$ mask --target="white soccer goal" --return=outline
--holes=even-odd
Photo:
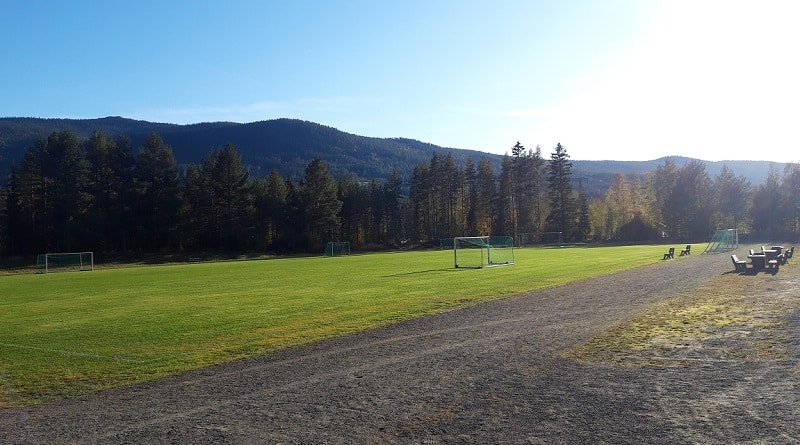
[[[459,237],[453,238],[454,258],[455,268],[479,268],[514,264],[513,245],[513,238],[510,236],[479,236],[475,237]]]
[[[73,271],[93,271],[93,252],[69,252],[67,253],[53,253],[41,254],[37,255],[36,273],[40,273],[44,274],[49,273]]]
[[[328,257],[341,256],[350,256],[350,246],[349,242],[345,241],[343,242],[328,242],[325,249],[324,256]]]

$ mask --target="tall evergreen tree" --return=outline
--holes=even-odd
[[[578,211],[574,237],[576,241],[584,242],[588,240],[592,231],[590,209],[589,202],[585,192],[582,188],[578,193],[577,211]]]
[[[18,220],[15,224],[13,218],[9,228],[9,236],[19,248],[15,253],[24,254],[29,254],[45,252],[49,251],[48,246],[49,234],[48,217],[53,199],[48,192],[49,188],[49,179],[45,176],[40,160],[43,154],[44,141],[40,141],[37,145],[28,149],[25,153],[9,184],[9,205],[15,207],[15,212],[18,212]],[[12,213],[8,213],[10,218]]]
[[[8,244],[9,232],[8,228],[9,222],[8,211],[9,209],[7,200],[10,190],[4,187],[0,186],[0,255],[2,255],[8,251]]]
[[[253,212],[253,206],[249,175],[244,169],[241,162],[241,158],[236,149],[229,143],[225,147],[215,152],[212,160],[210,175],[211,192],[218,203],[219,212],[218,225],[216,229],[217,238],[219,247],[225,250],[236,250],[246,247],[251,235],[250,230]]]
[[[423,163],[415,166],[410,180],[409,191],[410,236],[414,242],[418,242],[422,240],[431,240],[435,239],[434,209],[433,205],[434,197],[429,163]]]
[[[17,174],[16,168],[12,168],[8,185],[4,190],[4,203],[2,217],[4,221],[0,235],[2,238],[2,249],[0,252],[10,255],[16,255],[28,253],[27,248],[32,247],[27,243],[31,234],[30,227],[23,211],[22,204],[20,180]]]
[[[263,224],[267,245],[272,245],[280,238],[287,223],[287,202],[288,192],[286,183],[277,170],[272,170],[266,180],[266,188],[265,193],[257,205],[259,217]]]
[[[688,239],[707,238],[713,233],[712,220],[712,207],[708,204],[712,201],[711,181],[706,172],[704,164],[698,160],[693,160],[679,169],[677,181],[667,202],[673,216],[672,220],[673,224],[672,231],[677,238]]]
[[[716,212],[716,229],[733,228],[739,229],[741,224],[746,216],[747,208],[752,187],[748,180],[743,176],[736,176],[733,171],[725,164],[721,171],[714,180],[713,185],[713,189],[714,197],[713,201]]]
[[[403,222],[402,205],[403,201],[402,190],[402,179],[398,170],[393,170],[389,177],[383,185],[381,189],[382,193],[383,209],[381,223],[381,242],[385,244],[399,244],[403,236]]]
[[[797,233],[800,229],[800,163],[791,163],[786,166],[781,189],[781,195],[784,201],[782,207],[785,209],[786,215],[783,220],[785,224],[784,230],[789,233]]]
[[[484,158],[478,162],[477,177],[477,194],[475,207],[477,235],[491,235],[495,233],[495,228],[496,222],[499,218],[495,210],[497,197],[497,179],[495,171],[488,159]]]
[[[142,247],[151,251],[177,246],[177,219],[179,208],[179,194],[178,171],[176,162],[170,146],[164,143],[160,136],[154,133],[146,139],[137,159],[135,171],[139,197],[136,208],[137,212],[136,217],[141,238]]]
[[[783,201],[780,195],[775,191],[780,189],[781,179],[780,174],[771,169],[765,182],[755,187],[752,197],[752,204],[750,210],[750,216],[752,223],[752,230],[760,236],[776,236],[780,230],[779,225],[783,211],[782,209]]]
[[[369,188],[361,184],[357,177],[349,175],[339,180],[337,187],[338,199],[342,202],[340,213],[342,240],[347,240],[353,245],[363,244],[372,241],[371,236],[372,229],[375,224],[373,221],[373,210]]]
[[[302,208],[304,212],[304,220],[310,243],[309,247],[313,249],[319,248],[329,241],[336,240],[339,234],[340,225],[339,214],[343,203],[338,199],[336,184],[325,162],[319,158],[315,158],[306,166],[302,187],[301,198]]]
[[[467,210],[466,221],[466,233],[475,235],[479,233],[478,228],[478,213],[476,208],[478,204],[478,181],[476,168],[472,157],[468,157],[464,170],[465,180],[465,184],[468,190]]]
[[[525,149],[518,141],[512,149],[511,170],[514,209],[516,233],[515,237],[522,233],[536,232],[540,230],[539,224],[540,218],[539,194],[540,170],[544,164],[539,147],[534,151]]]
[[[517,238],[517,220],[515,200],[515,186],[512,160],[508,155],[504,155],[502,160],[501,169],[498,182],[497,195],[495,202],[496,207],[495,210],[496,217],[493,235],[508,235]]]
[[[88,176],[87,164],[80,141],[75,133],[68,131],[54,132],[45,140],[28,150],[22,161],[18,178],[20,207],[28,224],[27,237],[34,252],[86,250],[86,244],[89,238],[85,220],[90,198],[86,191]]]
[[[210,217],[210,209],[209,180],[206,173],[197,164],[191,164],[186,167],[184,180],[181,189],[181,203],[179,213],[179,246],[194,250],[205,250],[213,247]]]
[[[89,181],[88,190],[92,197],[91,207],[89,212],[90,220],[89,227],[97,238],[97,249],[103,251],[122,251],[127,250],[130,234],[131,207],[129,203],[133,187],[133,171],[135,163],[128,140],[124,138],[113,140],[100,132],[94,132],[85,144],[86,156],[89,163]]]
[[[673,194],[678,182],[678,167],[670,158],[666,158],[663,165],[658,166],[652,177],[651,183],[653,200],[651,201],[654,207],[653,212],[658,215],[661,227],[665,230],[666,235],[673,238],[679,236],[680,228],[680,218],[678,213],[674,210]]]
[[[565,240],[573,241],[577,235],[576,230],[576,203],[571,183],[571,172],[572,164],[565,148],[559,143],[552,154],[548,166],[548,195],[550,206],[550,212],[546,219],[547,231],[558,231],[562,232]]]

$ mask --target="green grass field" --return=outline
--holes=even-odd
[[[0,276],[0,408],[33,404],[92,391],[156,379],[176,373],[382,325],[518,293],[661,261],[664,246],[528,248],[515,250],[516,265],[475,270],[453,268],[452,251],[434,251],[369,254],[335,258],[302,258],[99,269],[89,272],[37,275],[32,273]]]

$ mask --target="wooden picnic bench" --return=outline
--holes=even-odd
[[[745,271],[747,268],[747,262],[744,260],[739,260],[737,256],[733,254],[732,253],[731,258],[736,271]]]

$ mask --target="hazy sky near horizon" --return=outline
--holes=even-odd
[[[312,121],[363,136],[412,138],[442,146],[505,154],[518,141],[528,148],[539,146],[546,158],[560,142],[573,159],[648,160],[674,154],[709,160],[741,160],[800,161],[800,58],[800,2],[793,0],[742,1],[738,0],[407,0],[400,2],[373,0],[94,1],[2,0],[0,39],[4,62],[0,72],[0,117],[93,118],[117,115],[142,120],[183,124],[216,121],[250,122],[286,117]]]

